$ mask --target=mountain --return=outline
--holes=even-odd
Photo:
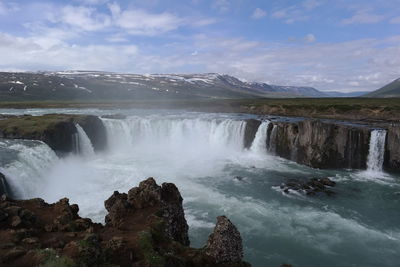
[[[370,92],[368,91],[362,91],[350,92],[346,93],[337,91],[324,91],[325,94],[329,97],[359,97],[364,95],[368,93]]]
[[[277,86],[264,83],[250,83],[242,81],[232,76],[213,73],[201,74],[154,74],[148,75],[126,74],[91,71],[67,71],[63,72],[36,72],[32,73],[24,72],[0,72],[0,99],[4,101],[17,101],[24,100],[28,101],[53,100],[109,100],[170,99],[216,98],[223,99],[256,98],[263,97],[324,97],[323,93],[311,87]]]
[[[292,94],[297,95],[311,97],[326,97],[326,94],[312,87],[301,87],[289,86],[285,86],[271,85],[271,86],[275,92],[284,92],[288,94]]]
[[[379,89],[368,94],[364,95],[364,97],[368,97],[385,98],[393,98],[400,97],[400,78],[399,78]]]

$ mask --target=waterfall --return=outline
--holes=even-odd
[[[386,137],[386,130],[380,129],[376,129],[378,130],[372,130],[371,133],[369,149],[369,153],[367,161],[367,168],[369,171],[373,171],[378,172],[382,171],[382,168],[384,160],[385,145]]]
[[[11,193],[17,197],[25,197],[23,198],[38,197],[37,192],[41,192],[44,186],[42,176],[58,159],[58,158],[51,148],[41,141],[15,140],[1,140],[0,145],[1,154],[8,156],[0,158],[0,172],[4,174],[7,178],[7,182],[12,192]]]
[[[269,142],[268,150],[274,154],[276,151],[276,145],[275,141],[276,143],[277,131],[277,125],[273,125],[273,128],[270,135]]]
[[[91,156],[95,154],[92,144],[89,138],[83,128],[78,124],[76,124],[77,134],[75,137],[76,138],[74,144],[75,142],[75,151],[84,156]]]
[[[158,151],[162,149],[167,149],[170,151],[193,152],[200,151],[209,152],[217,150],[234,151],[244,150],[244,134],[246,122],[242,120],[227,119],[183,118],[165,117],[149,116],[147,117],[131,117],[122,120],[118,119],[110,119],[102,118],[102,120],[107,132],[108,143],[111,150],[130,150],[134,147],[136,152],[140,147],[144,150],[149,149],[154,149]]]
[[[254,139],[250,148],[250,151],[260,154],[266,154],[267,152],[267,147],[268,138],[267,133],[270,122],[271,121],[263,121],[260,125],[257,131]]]

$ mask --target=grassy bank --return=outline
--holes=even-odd
[[[115,101],[111,102],[99,101],[81,102],[64,101],[18,102],[0,102],[0,108],[148,108],[171,109],[185,109],[195,111],[222,112],[241,112],[245,113],[274,115],[340,119],[355,120],[377,120],[400,121],[400,98],[384,99],[378,98],[302,98],[292,99],[250,99],[232,100],[220,99],[198,100],[162,100],[126,101]]]

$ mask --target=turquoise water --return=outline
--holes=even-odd
[[[69,196],[71,203],[79,203],[81,216],[88,216],[96,221],[103,222],[105,211],[102,202],[116,190],[125,192],[145,178],[152,176],[159,182],[174,182],[183,194],[186,215],[190,228],[191,246],[200,247],[204,245],[215,224],[216,216],[227,215],[240,230],[244,242],[245,258],[255,266],[280,266],[283,262],[297,266],[397,266],[400,253],[400,176],[378,172],[339,170],[318,170],[302,166],[258,150],[244,150],[240,142],[245,115],[169,112],[161,114],[157,111],[116,110],[111,111],[89,110],[32,110],[37,114],[58,112],[102,114],[123,113],[130,115],[125,121],[104,119],[109,135],[109,150],[103,153],[83,156],[73,155],[60,159],[43,143],[28,141],[0,141],[0,172],[5,173],[13,189],[23,198],[41,197],[48,201],[55,201],[65,196]],[[334,190],[337,194],[332,197],[324,196],[310,197],[294,192],[285,195],[278,187],[281,183],[293,178],[305,181],[314,177],[328,177],[338,183]],[[3,113],[17,113],[21,111],[3,109]],[[242,179],[235,179],[239,175]]]

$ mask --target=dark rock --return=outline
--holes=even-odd
[[[228,262],[232,263],[237,262],[241,262],[243,257],[243,253],[242,240],[239,232],[229,219],[224,216],[218,216],[217,219],[217,223],[212,234],[209,237],[205,248],[206,254],[215,259],[216,263],[224,263]]]
[[[320,193],[323,193],[329,196],[332,196],[336,194],[335,192],[326,188],[326,186],[331,187],[335,187],[336,183],[328,178],[313,178],[306,182],[300,180],[292,179],[287,182],[280,185],[280,188],[284,193],[289,194],[291,189],[292,190],[302,192],[306,194],[308,196],[315,196]]]
[[[161,187],[157,185],[153,178],[149,178],[140,183],[138,187],[133,188],[128,191],[128,201],[134,208],[139,209],[154,206],[160,204],[161,200]]]
[[[262,121],[253,119],[249,119],[247,120],[246,121],[246,125],[244,135],[244,147],[249,149],[254,139],[258,129]]]
[[[3,255],[2,260],[3,262],[7,262],[14,259],[19,257],[25,254],[26,252],[25,250],[21,248],[16,247],[8,251]]]
[[[127,201],[127,194],[124,193],[122,194],[117,191],[115,191],[111,197],[105,201],[105,207],[108,212],[109,212],[106,216],[105,220],[107,225],[112,225],[116,227],[120,226],[121,220],[125,215],[130,207],[130,205]]]
[[[169,183],[165,183],[160,186],[158,186],[153,178],[148,178],[148,179],[140,183],[138,187],[132,188],[128,193],[128,201],[131,206],[136,209],[141,209],[149,207],[160,207],[160,212],[166,224],[166,234],[172,239],[185,245],[189,245],[188,230],[188,226],[184,214],[182,203],[183,199],[181,196],[179,191],[174,184]]]
[[[320,178],[319,180],[323,185],[333,187],[337,184],[336,183],[328,178]]]
[[[271,129],[268,130],[268,137],[270,141],[269,150],[273,149],[273,153],[281,157],[306,165],[316,168],[326,168],[330,169],[339,168],[365,169],[369,147],[370,131],[368,127],[348,125],[344,124],[324,122],[317,120],[306,119],[302,121],[289,122],[275,121],[272,123],[276,129],[273,135]]]
[[[95,151],[104,151],[107,147],[107,136],[106,129],[102,121],[96,116],[88,115],[81,118],[76,119],[79,124],[83,129],[89,138],[92,144]]]
[[[0,196],[3,195],[7,195],[5,196],[11,197],[12,195],[10,188],[7,182],[6,178],[4,174],[0,173]]]
[[[398,124],[397,126],[393,125],[388,128],[388,130],[386,144],[384,166],[385,170],[396,172],[400,172],[400,145],[399,147],[400,141],[400,127]]]
[[[240,176],[235,176],[234,179],[238,181],[243,181],[244,177]]]

